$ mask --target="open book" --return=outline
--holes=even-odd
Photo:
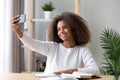
[[[92,74],[79,72],[73,72],[72,74],[64,73],[60,74],[62,75],[50,74],[51,73],[47,74],[49,73],[38,74],[40,73],[35,74],[35,78],[40,78],[42,80],[76,80],[81,79],[85,78],[83,79],[90,78],[100,78],[100,77]]]
[[[73,77],[66,77],[59,75],[58,75],[51,73],[47,73],[39,74],[41,73],[36,73],[35,76],[35,78],[40,78],[40,80],[79,80]]]
[[[71,74],[66,73],[62,73],[61,76],[68,77],[81,78],[101,78],[98,76],[93,74],[80,72],[74,71],[76,72],[74,72]]]

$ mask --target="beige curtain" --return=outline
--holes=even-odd
[[[15,34],[13,34],[13,72],[21,72],[25,70],[24,61],[24,49],[20,46],[22,46],[22,44]],[[24,0],[14,0],[14,7],[13,7],[15,12],[13,13],[18,14],[23,14],[24,12]],[[20,26],[21,30],[23,30],[24,26],[22,23]]]

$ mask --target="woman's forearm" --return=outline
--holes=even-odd
[[[71,74],[75,71],[79,71],[76,69],[69,69],[67,70],[55,72],[55,74],[60,75],[62,74],[60,73],[67,73]]]
[[[17,27],[15,28],[13,28],[13,30],[18,37],[21,38],[23,37],[23,32]]]

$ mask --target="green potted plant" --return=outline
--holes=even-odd
[[[50,19],[51,17],[51,13],[55,8],[52,3],[53,2],[47,2],[49,3],[45,3],[42,7],[43,12],[44,10],[45,19]]]
[[[101,42],[102,44],[101,45],[104,50],[105,50],[104,57],[105,61],[104,61],[101,63],[105,65],[104,66],[100,68],[101,73],[109,75],[114,75],[116,79],[117,80],[118,80],[118,79],[120,75],[120,34],[116,31],[114,29],[110,29],[106,28],[102,33],[101,36],[102,34],[101,38]]]

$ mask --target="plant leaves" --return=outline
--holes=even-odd
[[[119,74],[120,76],[120,34],[116,31],[113,29],[106,28],[101,34],[103,36],[100,37],[101,41],[101,47],[105,50],[104,57],[105,62],[103,62],[101,63],[105,65],[102,67],[101,67],[100,71],[105,74],[108,74],[115,75],[117,78]]]

